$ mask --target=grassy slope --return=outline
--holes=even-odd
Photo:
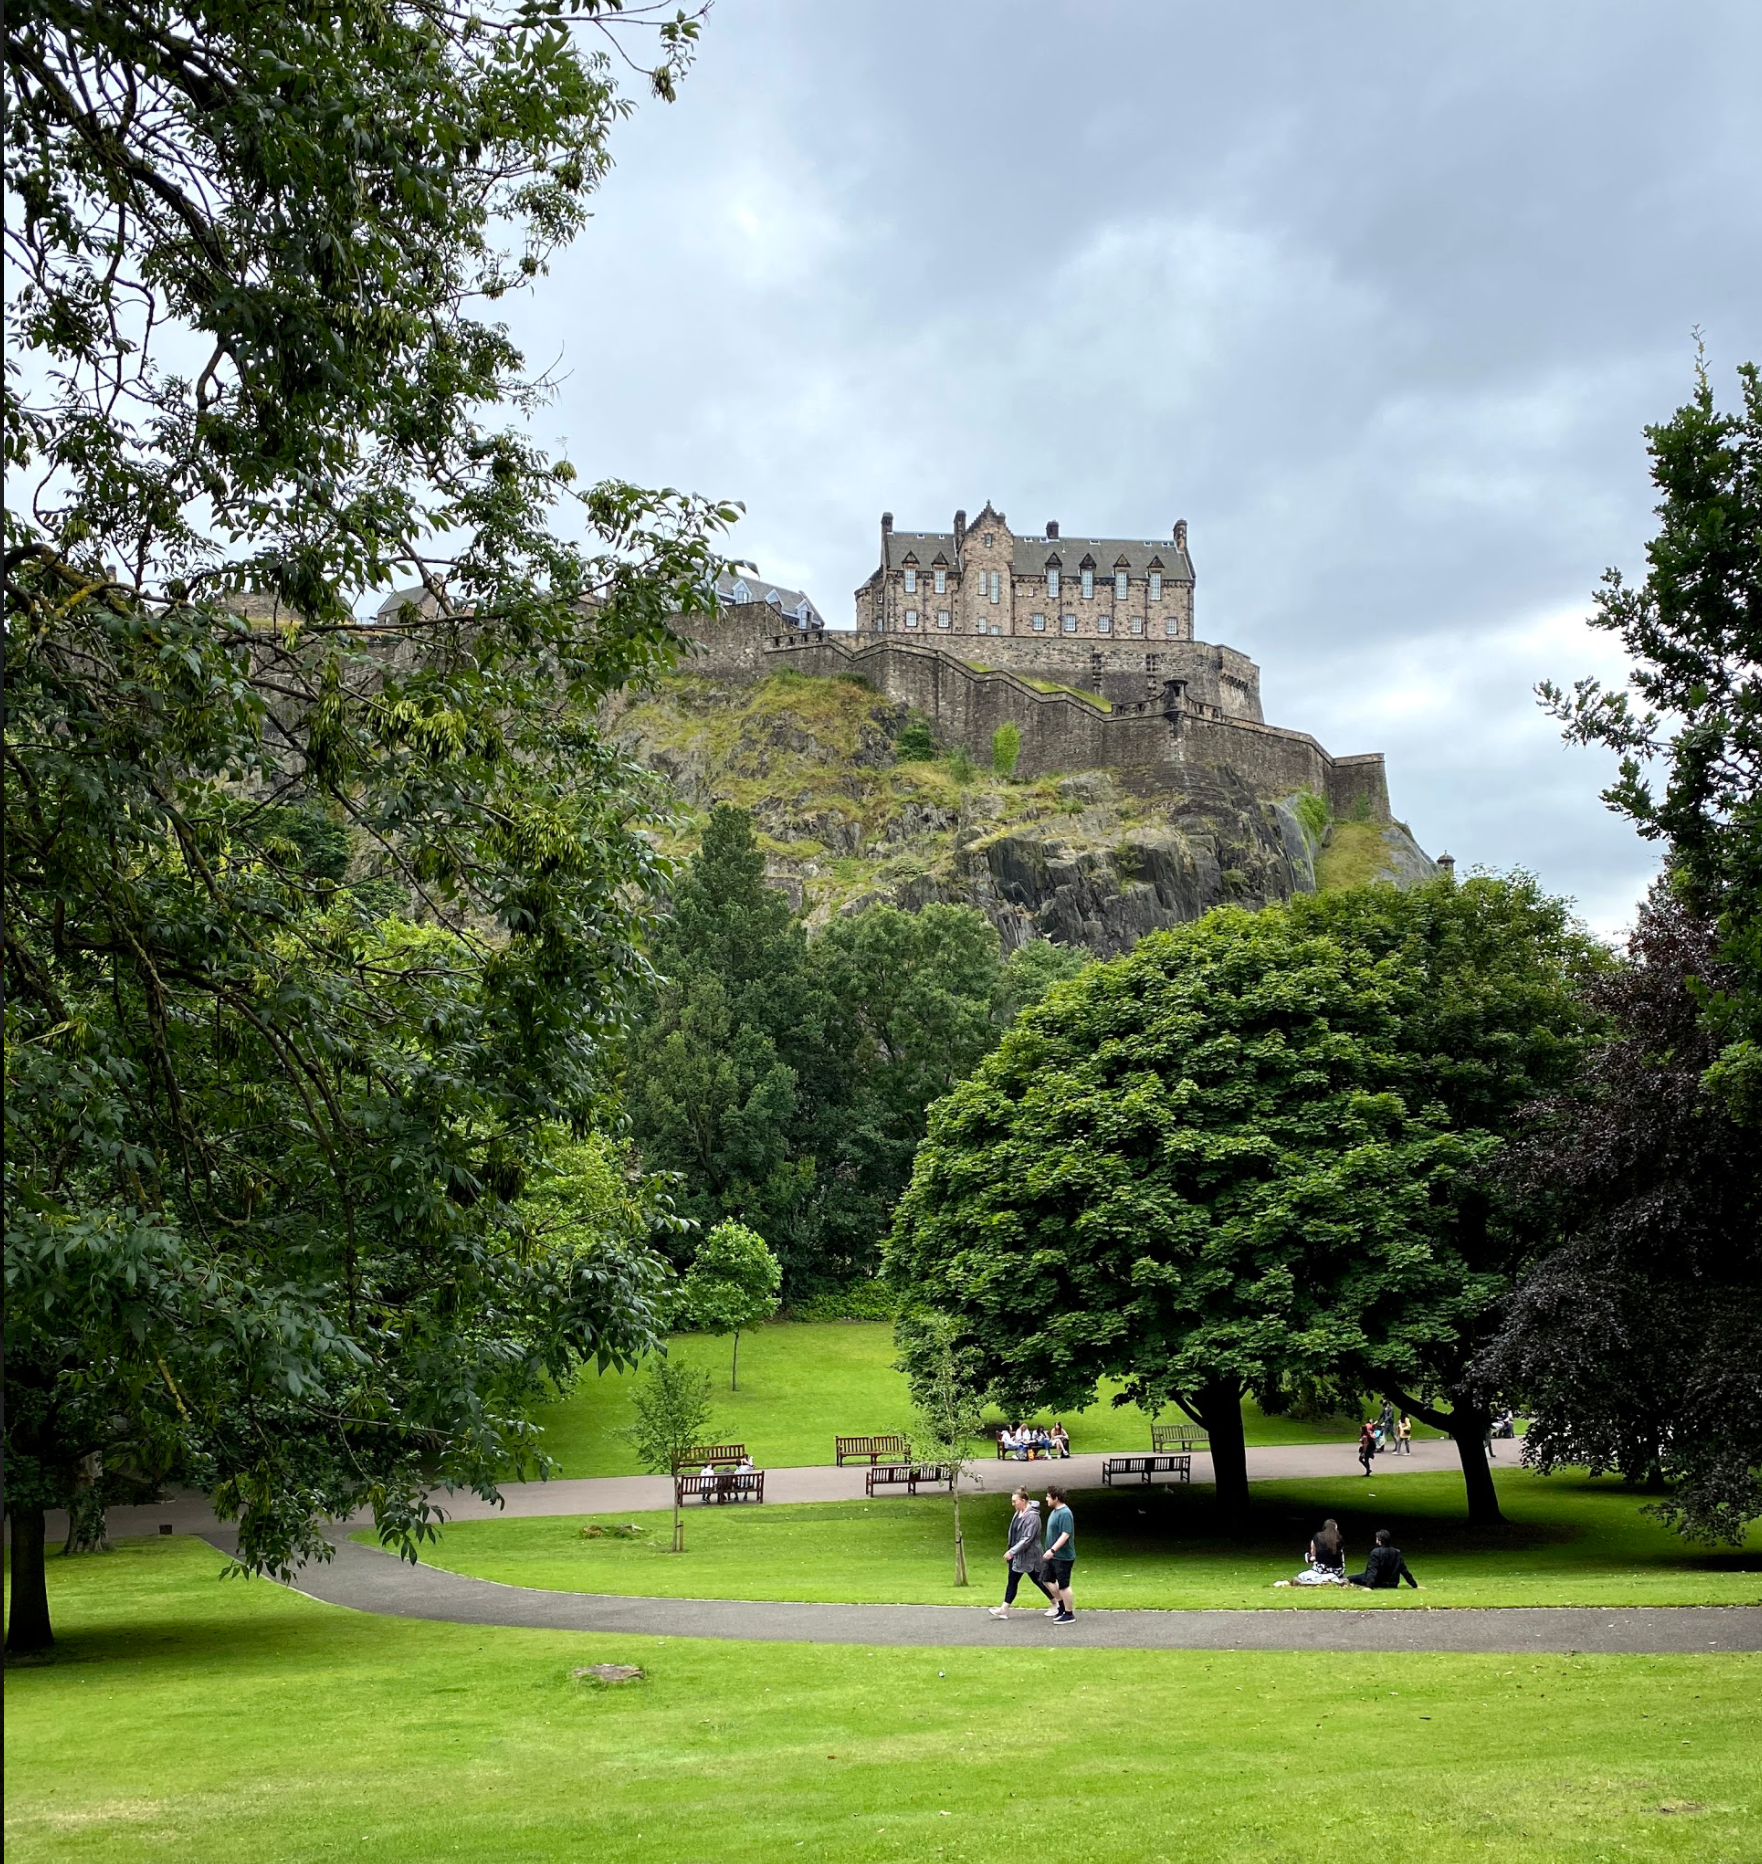
[[[893,1368],[892,1328],[882,1323],[780,1323],[743,1334],[740,1347],[740,1389],[728,1392],[731,1340],[693,1336],[674,1342],[673,1350],[712,1372],[717,1432],[744,1440],[765,1466],[830,1463],[835,1434],[871,1434],[908,1428],[909,1407],[904,1380]],[[625,1435],[631,1421],[629,1375],[588,1373],[570,1396],[540,1412],[547,1452],[560,1461],[566,1476],[630,1474],[640,1469]],[[1109,1388],[1090,1411],[1063,1417],[1076,1451],[1149,1448],[1149,1423],[1135,1407],[1112,1408]],[[1356,1427],[1345,1421],[1320,1424],[1265,1417],[1251,1403],[1244,1408],[1250,1443],[1312,1442],[1354,1435]]]
[[[251,1859],[286,1864],[396,1857],[527,1864],[584,1857],[734,1864],[793,1857],[884,1864],[999,1864],[1045,1849],[1066,1864],[1312,1864],[1317,1856],[1510,1864],[1739,1864],[1762,1843],[1761,1661],[1735,1657],[1567,1658],[829,1649],[503,1631],[360,1617],[263,1584],[216,1584],[217,1555],[197,1543],[165,1540],[50,1565],[63,1660],[7,1675],[7,1857],[15,1862]],[[613,1691],[571,1682],[572,1665],[637,1661],[649,1680]]]
[[[1427,1474],[1255,1485],[1255,1528],[1245,1543],[1215,1532],[1208,1489],[1097,1492],[1077,1498],[1081,1602],[1098,1607],[1201,1608],[1363,1606],[1365,1593],[1272,1588],[1299,1568],[1308,1535],[1325,1515],[1339,1518],[1356,1571],[1377,1527],[1390,1526],[1422,1585],[1376,1601],[1416,1607],[1762,1602],[1762,1532],[1745,1552],[1697,1553],[1641,1514],[1641,1499],[1614,1482],[1506,1470],[1498,1478],[1509,1524],[1494,1530],[1464,1526],[1459,1476]],[[582,1516],[457,1523],[425,1557],[440,1566],[510,1584],[565,1590],[669,1596],[939,1603],[980,1603],[953,1586],[951,1509],[947,1498],[897,1497],[859,1503],[692,1509],[687,1516],[688,1552],[682,1559],[666,1552],[665,1516],[646,1518],[643,1539],[581,1539]],[[999,1494],[962,1500],[968,1560],[986,1604],[1001,1581],[1007,1500]]]
[[[1317,888],[1324,891],[1336,890],[1368,883],[1387,866],[1388,854],[1380,824],[1336,821],[1331,826],[1316,862]]]

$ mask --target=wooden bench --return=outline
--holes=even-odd
[[[911,1448],[910,1441],[901,1434],[883,1434],[870,1436],[835,1436],[835,1466],[842,1467],[847,1459],[856,1460],[866,1459],[872,1468],[884,1459],[901,1462],[910,1460]]]
[[[1112,1487],[1116,1480],[1136,1479],[1148,1486],[1157,1475],[1166,1475],[1177,1481],[1191,1482],[1191,1456],[1187,1454],[1152,1454],[1112,1457],[1105,1460],[1102,1471],[1103,1487]]]
[[[719,1471],[713,1475],[693,1474],[676,1474],[674,1478],[677,1505],[696,1495],[705,1504],[749,1501],[762,1504],[764,1499],[764,1472],[760,1470],[745,1471]]]
[[[898,1463],[873,1465],[866,1472],[865,1491],[871,1498],[879,1487],[904,1486],[909,1497],[916,1494],[920,1485],[953,1489],[955,1472],[947,1463],[927,1464]]]
[[[996,1442],[996,1460],[1004,1461],[1009,1460],[1032,1461],[1060,1460],[1060,1453],[1054,1448],[1043,1446],[1037,1446],[1030,1451],[1018,1449],[1005,1450],[1000,1429]]]
[[[689,1470],[698,1472],[706,1465],[714,1469],[737,1469],[739,1465],[749,1460],[747,1448],[743,1443],[692,1446],[676,1463],[673,1474],[678,1475]]]
[[[1151,1424],[1152,1448],[1153,1452],[1205,1450],[1208,1446],[1208,1432],[1206,1428],[1184,1421],[1177,1424]]]

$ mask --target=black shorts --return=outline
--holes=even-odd
[[[1069,1589],[1075,1560],[1061,1559],[1052,1559],[1045,1562],[1050,1582],[1059,1589]]]

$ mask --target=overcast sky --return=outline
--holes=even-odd
[[[1722,400],[1734,401],[1733,365],[1762,355],[1761,6],[1709,4],[1216,4],[721,0],[676,106],[645,105],[616,138],[617,164],[588,232],[514,316],[533,364],[560,362],[561,396],[539,428],[587,470],[743,500],[736,548],[770,578],[805,587],[835,627],[850,625],[852,590],[874,567],[881,510],[907,528],[940,528],[989,499],[1024,531],[1053,518],[1079,533],[1162,537],[1185,516],[1197,573],[1197,632],[1258,660],[1268,720],[1313,733],[1334,752],[1386,751],[1394,806],[1427,848],[1475,865],[1530,867],[1607,932],[1626,924],[1656,859],[1597,799],[1609,760],[1563,746],[1530,693],[1538,677],[1620,672],[1620,658],[1581,622],[1605,565],[1641,572],[1652,501],[1641,429],[1686,398],[1699,324]]]

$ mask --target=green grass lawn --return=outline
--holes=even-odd
[[[1273,1581],[1299,1570],[1309,1535],[1326,1515],[1339,1519],[1356,1571],[1377,1527],[1391,1527],[1422,1587],[1375,1595],[1379,1607],[1753,1603],[1762,1600],[1762,1532],[1741,1552],[1697,1552],[1640,1512],[1644,1500],[1615,1481],[1504,1470],[1497,1478],[1508,1525],[1488,1530],[1464,1525],[1461,1477],[1443,1473],[1254,1484],[1252,1531],[1240,1542],[1215,1530],[1210,1488],[1104,1491],[1077,1496],[1079,1602],[1098,1607],[1362,1607],[1371,1596],[1353,1589],[1274,1589]],[[669,1553],[667,1514],[591,1517],[600,1524],[635,1521],[644,1531],[639,1540],[581,1538],[584,1516],[456,1522],[424,1557],[439,1566],[509,1584],[549,1589],[686,1597],[824,1601],[988,1603],[1001,1585],[1007,1499],[997,1494],[962,1500],[969,1566],[980,1593],[953,1586],[952,1511],[947,1497],[877,1498],[874,1502],[690,1508],[686,1555]]]
[[[1270,1653],[844,1649],[493,1630],[369,1617],[315,1603],[262,1582],[219,1583],[213,1550],[175,1538],[49,1564],[60,1658],[6,1675],[6,1853],[11,1862],[327,1864],[363,1858],[549,1864],[593,1856],[674,1864],[776,1864],[793,1856],[858,1864],[1000,1864],[1044,1852],[1071,1864],[1312,1864],[1318,1856],[1393,1864],[1751,1864],[1762,1852],[1762,1660],[1727,1656],[1538,1658]],[[572,1668],[596,1661],[640,1663],[647,1680],[614,1690],[573,1682]]]
[[[862,1435],[909,1429],[910,1407],[904,1379],[893,1367],[892,1329],[886,1323],[778,1323],[741,1335],[738,1391],[728,1391],[732,1340],[689,1335],[672,1342],[671,1351],[709,1370],[714,1381],[716,1435],[745,1440],[759,1463],[769,1467],[831,1463],[834,1435]],[[570,1477],[630,1474],[640,1470],[625,1434],[631,1422],[630,1374],[588,1372],[570,1395],[540,1410],[545,1449]],[[1113,1407],[1111,1385],[1088,1411],[1063,1415],[1075,1452],[1149,1448],[1149,1422],[1136,1407]],[[1340,1419],[1318,1423],[1266,1416],[1249,1402],[1243,1409],[1250,1444],[1333,1441],[1356,1434],[1356,1421]]]

